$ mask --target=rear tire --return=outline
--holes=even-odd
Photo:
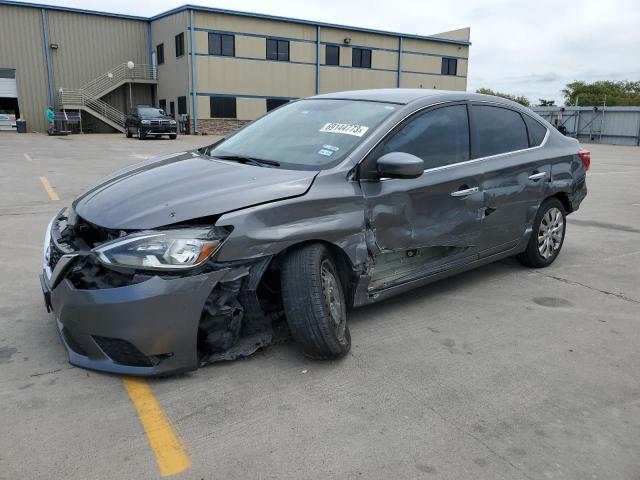
[[[515,257],[523,264],[533,268],[543,268],[552,264],[559,254],[562,247],[566,230],[566,214],[563,204],[556,198],[549,198],[543,202],[538,211],[534,221],[532,234],[525,251]]]
[[[284,310],[292,335],[305,355],[315,359],[340,358],[350,351],[351,344],[350,330],[346,324],[346,301],[339,271],[333,256],[327,247],[320,243],[313,243],[292,250],[283,261],[281,272],[282,293]]]

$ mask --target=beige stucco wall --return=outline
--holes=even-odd
[[[268,36],[275,36],[296,38],[310,40],[315,40],[316,30],[315,26],[288,22],[256,18],[250,18],[231,15],[207,12],[194,12],[196,28],[201,28],[233,32],[246,32]]]
[[[156,102],[166,99],[167,109],[169,109],[170,102],[175,102],[175,110],[177,114],[177,98],[181,96],[187,96],[187,110],[191,115],[191,100],[189,96],[190,88],[190,37],[188,29],[189,19],[189,13],[185,11],[156,20],[151,23],[152,35],[152,47],[155,51],[158,44],[164,43],[164,54],[165,60],[164,64],[158,65],[158,74],[159,82],[157,90]],[[185,54],[179,58],[175,58],[175,36],[183,31],[185,38]]]
[[[431,89],[433,88],[447,90],[457,90],[462,91],[466,90],[466,78],[455,76],[423,75],[403,72],[401,78],[401,88],[420,88]]]
[[[327,93],[346,90],[379,88],[392,88],[396,86],[397,72],[378,71],[366,69],[332,67],[326,66],[321,68],[320,77],[320,89],[321,93]]]

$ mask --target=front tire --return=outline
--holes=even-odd
[[[552,264],[559,254],[562,247],[566,230],[566,214],[563,204],[556,198],[549,198],[543,202],[538,211],[535,218],[531,237],[525,251],[516,257],[520,262],[527,266],[535,268],[543,268]]]
[[[140,127],[138,127],[137,130],[137,132],[139,140],[144,140],[146,137],[146,135]]]
[[[334,257],[326,246],[320,243],[313,243],[292,250],[284,260],[281,270],[282,295],[285,314],[293,337],[303,352],[308,356],[315,359],[340,358],[350,351],[351,344],[350,330],[346,324],[346,301],[340,275]]]
[[[170,134],[169,137],[171,140],[175,140],[177,138],[177,134]]]
[[[125,127],[125,132],[126,138],[131,138],[132,136],[132,134],[129,128],[130,127]]]

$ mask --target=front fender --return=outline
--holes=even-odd
[[[285,249],[295,244],[312,240],[322,240],[336,245],[344,251],[354,266],[366,263],[367,251],[365,240],[364,199],[358,183],[348,181],[342,171],[318,176],[309,191],[303,196],[269,203],[240,210],[222,215],[215,226],[233,226],[233,231],[225,241],[216,259],[218,261],[229,261],[250,259],[268,255],[276,255]]]

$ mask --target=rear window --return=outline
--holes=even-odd
[[[529,140],[527,130],[523,119],[520,113],[506,108],[482,105],[473,105],[476,134],[475,144],[476,152],[476,157],[483,157],[525,149],[529,147]]]
[[[529,137],[529,145],[532,147],[541,145],[545,137],[547,132],[547,128],[542,125],[537,121],[527,115],[523,115],[523,117],[527,126]]]

